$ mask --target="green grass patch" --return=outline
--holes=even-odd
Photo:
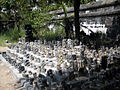
[[[53,31],[44,29],[45,30],[43,30],[39,32],[38,33],[38,37],[37,35],[38,39],[43,40],[51,41],[54,40],[59,37],[60,34],[62,34],[64,38],[65,34],[65,32],[61,29],[60,31],[60,29],[55,31],[54,33]]]
[[[16,43],[18,41],[18,37],[16,37],[17,33],[16,34],[14,33],[15,34],[8,32],[4,32],[6,33],[0,33],[0,46],[6,46],[5,42],[7,39],[9,43]]]
[[[8,38],[2,35],[0,35],[0,46],[6,46],[5,41],[5,40]]]
[[[56,31],[54,32],[51,30],[44,28],[42,31],[42,29],[39,31],[37,31],[37,34],[33,33],[33,36],[36,37],[41,40],[45,40],[49,41],[54,40],[59,37],[60,34],[64,35],[62,36],[65,37],[65,33],[63,29],[64,28],[58,27],[56,27]],[[5,32],[1,32],[0,35],[0,46],[7,46],[5,43],[6,40],[8,40],[8,43],[14,44],[18,42],[19,38],[19,33],[17,29],[17,27],[13,28],[15,29],[11,29]],[[22,38],[25,36],[25,33],[23,29],[22,28],[20,34]]]
[[[6,46],[5,42],[7,39],[9,44],[10,43],[14,44],[18,42],[19,38],[19,33],[17,29],[15,28],[16,29],[5,31],[7,32],[1,32],[0,35],[0,46]],[[23,38],[25,34],[25,33],[22,29],[21,32],[22,33],[20,33]]]

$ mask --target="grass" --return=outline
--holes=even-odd
[[[65,36],[65,32],[61,29],[58,30],[54,32],[52,31],[45,30],[38,32],[38,37],[37,35],[38,39],[43,40],[51,41],[54,40],[61,34],[64,36]]]
[[[17,36],[15,41],[13,37],[15,35],[11,36],[12,35],[7,32],[6,33],[1,33],[0,36],[0,46],[7,46],[5,43],[5,42],[7,39],[9,43],[16,43],[18,41]]]
[[[7,39],[9,44],[10,43],[14,44],[18,42],[19,36],[17,28],[16,27],[13,29],[11,29],[6,32],[0,32],[0,46],[7,46],[5,43],[5,42]],[[45,29],[40,31],[41,32],[38,32],[37,36],[35,34],[34,37],[39,37],[37,38],[41,40],[46,40],[50,41],[56,39],[61,33],[64,37],[65,35],[65,31],[64,33],[63,28],[58,27],[58,29],[57,27],[55,32],[48,30]],[[22,28],[20,33],[23,38],[25,35],[24,29],[23,31]]]
[[[18,29],[12,29],[14,30],[9,30],[5,32],[1,32],[0,35],[0,46],[7,46],[5,43],[6,40],[8,40],[8,43],[13,43],[13,44],[17,43],[19,38],[19,34],[17,30]],[[21,35],[23,38],[24,34],[24,31],[22,29],[21,31]]]
[[[7,38],[7,37],[0,35],[0,46],[6,46],[5,41]]]

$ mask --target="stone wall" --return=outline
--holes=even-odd
[[[105,24],[105,25],[108,29],[107,34],[110,38],[115,39],[118,34],[120,34],[120,16],[118,15],[114,15],[116,16],[108,16],[98,17],[84,18],[80,18],[80,21],[83,22],[85,21],[89,23],[89,22],[93,22],[98,23]],[[105,7],[105,8],[96,9],[87,11],[88,13],[91,12],[105,11],[117,9],[120,9],[120,5],[116,5],[118,6]],[[80,13],[85,13],[85,11],[81,11]]]

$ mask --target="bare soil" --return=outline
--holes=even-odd
[[[0,90],[15,90],[15,89],[14,85],[17,81],[13,75],[8,68],[8,65],[4,65],[0,59]],[[5,52],[6,51],[6,47],[0,47],[0,52]]]
[[[14,88],[14,85],[16,82],[17,81],[9,70],[7,66],[5,66],[0,60],[0,90],[14,90],[15,86]]]
[[[6,47],[1,47],[0,45],[0,52],[5,52],[6,51]]]

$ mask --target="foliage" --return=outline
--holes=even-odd
[[[1,16],[3,20],[7,20],[7,21],[11,20],[15,20],[17,22],[15,23],[14,24],[14,28],[16,23],[17,24],[23,27],[24,24],[28,23],[33,24],[34,27],[38,29],[39,28],[43,25],[47,23],[48,23],[52,16],[48,15],[47,12],[55,10],[62,9],[62,7],[65,11],[65,12],[67,11],[64,2],[68,2],[65,4],[68,6],[73,6],[73,1],[71,0],[60,0],[62,1],[62,5],[59,0],[52,0],[48,0],[50,2],[47,2],[47,0],[38,0],[39,1],[33,0],[2,0],[2,2],[0,2],[0,5],[3,10],[4,7],[4,12],[0,12],[0,16]],[[93,0],[80,0],[82,4],[83,2],[84,1],[86,3],[90,1],[94,1]],[[37,9],[35,10],[32,9],[35,7],[37,7]],[[54,2],[52,2],[53,1],[54,1]],[[54,3],[55,2],[57,2],[55,3]]]
[[[54,27],[55,31],[52,29],[53,30],[49,30],[49,28],[41,28],[41,29],[38,33],[37,31],[38,34],[37,35],[38,39],[43,40],[44,40],[44,39],[49,41],[57,39],[60,34],[62,34],[65,38],[65,33],[63,29],[65,29],[63,27],[57,24],[56,23]],[[35,33],[34,36],[36,35]]]
[[[2,36],[1,38],[5,37],[9,37],[4,39],[8,39],[10,41],[14,41],[18,40],[19,36],[19,32],[23,38],[24,34],[23,28],[24,29],[24,24],[31,24],[35,29],[33,30],[34,36],[36,36],[43,39],[43,38],[47,39],[55,39],[60,33],[58,32],[63,30],[63,33],[64,31],[64,29],[63,28],[59,30],[58,29],[55,33],[49,30],[48,25],[49,25],[54,21],[51,21],[52,17],[57,15],[48,15],[48,12],[60,9],[64,9],[65,15],[66,18],[67,16],[67,7],[73,6],[73,4],[74,0],[6,0],[2,0],[0,3],[0,20],[5,21],[5,23],[0,21],[1,25],[0,27],[4,25],[2,24],[5,24],[5,28],[2,27],[2,31],[7,30],[7,33],[6,31],[4,35],[2,32],[1,36]],[[87,3],[94,0],[80,0],[81,3]],[[58,23],[60,22],[55,21]],[[60,1],[61,1],[63,2],[61,3]],[[62,34],[66,35],[64,33]],[[56,26],[59,27],[61,26]]]
[[[9,30],[6,32],[1,32],[0,35],[0,46],[6,46],[5,41],[6,40],[8,40],[9,43],[16,43],[18,41],[19,37],[18,30],[16,29],[14,30]],[[24,37],[24,32],[25,31],[21,30],[21,36]]]

